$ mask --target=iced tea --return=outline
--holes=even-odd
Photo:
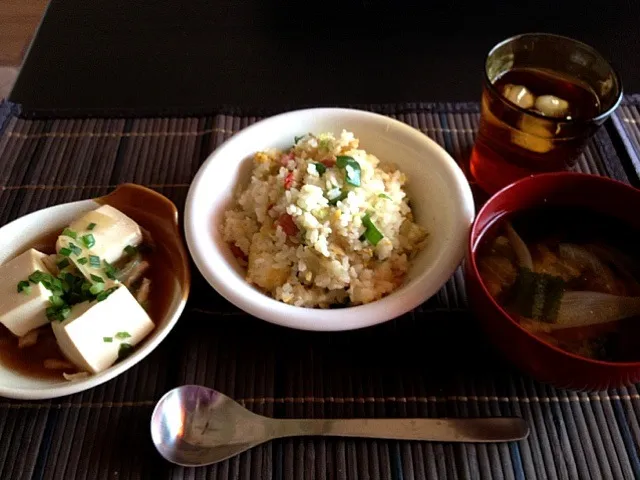
[[[528,34],[505,41],[492,50],[487,60],[487,74],[482,96],[480,126],[470,161],[470,172],[477,184],[488,193],[493,193],[514,181],[534,173],[556,171],[572,166],[583,149],[587,140],[617,106],[621,97],[621,89],[618,78],[605,61],[601,60],[608,69],[601,67],[588,75],[583,74],[589,63],[584,61],[584,47],[592,59],[596,53],[587,46],[566,38],[542,34]],[[561,54],[572,52],[572,59],[579,62],[578,67],[572,67],[569,60],[562,61]],[[508,42],[519,42],[521,49],[516,45],[505,48]],[[608,84],[603,85],[599,78],[604,76]],[[559,47],[556,52],[551,51],[552,47]],[[570,49],[572,42],[578,45]]]

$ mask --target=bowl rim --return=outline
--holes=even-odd
[[[451,276],[464,258],[467,236],[475,215],[475,205],[469,184],[461,169],[449,153],[432,139],[417,129],[405,123],[387,116],[367,111],[347,108],[327,108],[321,107],[289,111],[263,119],[239,131],[211,152],[198,171],[191,184],[185,203],[184,226],[187,245],[196,266],[209,285],[228,301],[247,313],[270,323],[301,330],[314,331],[340,331],[360,329],[380,324],[402,315],[417,307],[437,292]],[[289,305],[274,299],[254,288],[245,291],[246,295],[240,298],[238,293],[227,287],[223,279],[218,277],[214,269],[204,257],[197,241],[194,211],[204,175],[216,159],[223,155],[230,144],[259,129],[288,117],[305,116],[311,114],[315,116],[332,115],[348,115],[394,125],[406,135],[412,136],[427,146],[428,150],[437,152],[436,161],[442,163],[452,182],[448,187],[459,197],[460,222],[466,223],[465,231],[456,232],[459,238],[453,237],[454,246],[448,258],[439,261],[439,270],[427,277],[430,288],[420,288],[422,284],[427,284],[424,279],[418,279],[409,292],[409,299],[400,305],[395,291],[380,299],[367,304],[337,309],[319,309]],[[313,318],[302,318],[299,312],[314,312]],[[220,251],[216,242],[212,242],[214,250]],[[349,319],[339,318],[347,313]]]
[[[586,362],[595,366],[611,368],[618,368],[640,367],[640,361],[630,362],[619,362],[591,359],[572,353],[551,344],[532,334],[511,317],[491,295],[486,287],[478,269],[476,260],[477,249],[474,249],[474,244],[478,245],[490,227],[506,215],[513,214],[522,210],[512,210],[498,214],[492,222],[484,228],[483,232],[477,234],[477,224],[484,215],[488,215],[487,210],[491,209],[491,204],[511,190],[518,190],[524,184],[541,182],[546,178],[575,179],[594,181],[612,185],[616,188],[622,188],[639,195],[640,191],[631,185],[611,178],[598,175],[576,172],[564,171],[530,175],[508,185],[497,192],[485,203],[479,211],[470,230],[467,248],[467,258],[473,275],[477,280],[484,295],[499,312],[501,317],[516,327],[532,340],[558,353],[576,360]]]
[[[620,104],[624,95],[624,91],[622,81],[618,72],[607,58],[601,53],[589,44],[571,37],[540,31],[534,31],[517,34],[502,40],[494,45],[485,56],[483,71],[483,80],[489,90],[506,106],[523,114],[548,121],[555,124],[565,124],[569,125],[599,123],[610,117]],[[585,120],[572,119],[574,120],[559,119],[548,117],[531,110],[525,109],[505,99],[503,95],[497,89],[494,83],[490,80],[488,72],[489,61],[492,55],[500,48],[508,44],[521,39],[535,38],[537,37],[545,37],[549,39],[555,39],[570,42],[583,48],[601,60],[610,70],[616,81],[618,88],[618,92],[610,107],[594,116]]]
[[[154,351],[166,338],[176,325],[185,309],[191,286],[191,277],[186,249],[181,239],[182,258],[187,260],[185,265],[186,279],[175,278],[182,290],[179,301],[176,305],[175,309],[167,311],[165,317],[167,321],[165,327],[156,326],[147,339],[126,358],[103,371],[78,380],[61,382],[50,386],[30,388],[20,387],[7,387],[0,385],[0,395],[7,398],[21,400],[44,400],[57,398],[87,391],[114,379],[137,365]],[[175,227],[176,235],[180,234],[178,223],[178,210],[174,203],[161,193],[138,184],[122,184],[103,197],[88,198],[69,202],[62,203],[39,209],[19,217],[0,227],[1,229],[23,221],[33,216],[39,216],[56,211],[62,211],[76,205],[79,209],[90,205],[101,206],[100,200],[105,198],[122,188],[131,188],[142,189],[168,203],[172,208],[175,215],[170,219]],[[31,378],[26,375],[18,374],[22,377]]]

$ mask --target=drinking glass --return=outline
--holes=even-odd
[[[506,39],[494,47],[486,57],[479,130],[470,160],[470,174],[481,189],[490,194],[519,179],[535,173],[563,170],[573,165],[584,148],[587,141],[618,106],[622,97],[622,86],[618,75],[607,61],[593,48],[576,40],[557,35],[541,33],[529,33]],[[566,107],[561,111],[553,111],[554,106]],[[547,105],[552,104],[543,111],[537,108]]]

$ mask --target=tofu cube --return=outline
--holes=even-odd
[[[154,328],[154,324],[146,312],[126,287],[120,286],[103,301],[84,302],[73,306],[69,317],[61,322],[55,321],[51,323],[57,342],[63,354],[82,371],[98,373],[108,368],[116,362],[121,344],[125,343],[134,346],[146,337]]]
[[[29,294],[25,291],[18,293],[17,286],[20,281],[25,281],[33,273],[38,270],[47,273],[49,273],[42,260],[48,256],[34,249],[31,249],[4,264],[0,268],[0,322],[14,334],[19,337],[24,336],[30,331],[49,323],[45,311],[49,304],[50,291],[45,288],[41,283],[29,285]]]
[[[68,228],[77,234],[77,239],[62,235],[58,238],[56,245],[56,252],[63,248],[68,248],[72,243],[83,250],[80,255],[71,254],[69,258],[75,263],[84,274],[88,267],[88,263],[84,266],[76,264],[78,259],[90,255],[98,256],[101,262],[106,261],[113,264],[124,255],[124,248],[128,246],[138,246],[143,240],[141,229],[136,222],[118,210],[108,205],[103,205],[97,209],[89,212],[70,224]],[[84,243],[82,238],[90,234],[93,238],[94,244],[89,247]]]

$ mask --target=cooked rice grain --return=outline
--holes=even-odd
[[[234,208],[226,212],[222,233],[243,266],[247,265],[246,279],[277,300],[297,306],[325,308],[363,304],[377,300],[397,289],[402,283],[410,265],[410,260],[425,246],[428,235],[424,228],[415,223],[403,188],[408,178],[390,164],[381,164],[376,157],[359,148],[359,143],[352,133],[343,131],[337,139],[330,133],[306,136],[287,151],[268,150],[254,154],[254,168],[250,183],[238,196]],[[337,156],[349,156],[360,166],[360,186],[351,185],[347,180],[349,168],[336,165]],[[367,224],[367,215],[382,239]]]

